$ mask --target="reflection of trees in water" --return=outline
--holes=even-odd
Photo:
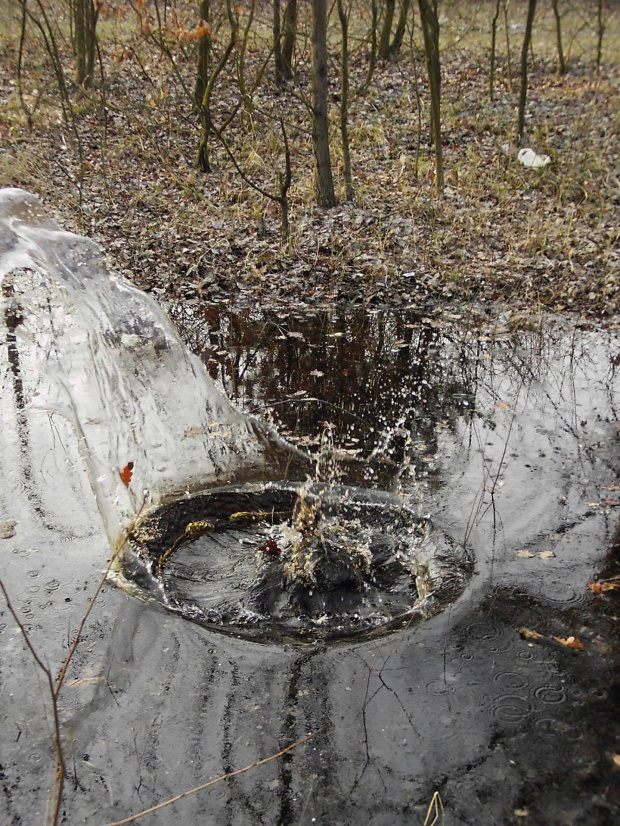
[[[380,460],[389,480],[405,460],[412,461],[419,474],[427,469],[443,427],[473,442],[478,419],[495,429],[497,409],[515,409],[516,404],[553,409],[554,427],[581,441],[584,434],[578,396],[594,379],[605,392],[612,415],[617,408],[616,374],[620,359],[614,335],[594,337],[576,332],[571,336],[540,329],[516,332],[498,328],[496,336],[445,331],[422,321],[414,313],[355,309],[311,315],[254,311],[234,313],[221,306],[176,305],[172,312],[186,342],[203,359],[212,377],[220,382],[233,400],[244,409],[272,419],[277,428],[309,449],[318,449],[325,421],[334,426],[336,447]],[[370,483],[372,476],[368,465],[361,476],[349,465],[346,480]],[[466,431],[457,426],[459,420],[469,425]],[[376,482],[386,484],[385,473]]]
[[[333,426],[336,447],[367,456],[380,453],[381,459],[397,467],[409,451],[415,463],[425,466],[424,460],[437,451],[437,425],[454,428],[458,417],[474,409],[475,386],[468,381],[476,375],[469,368],[470,357],[464,346],[451,341],[412,314],[354,310],[337,313],[306,315],[248,312],[233,314],[220,307],[185,307],[178,305],[172,313],[187,344],[204,360],[213,379],[221,381],[230,397],[246,410],[270,417],[281,431],[311,448],[318,443],[326,422]]]

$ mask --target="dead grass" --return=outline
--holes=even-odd
[[[212,147],[214,172],[202,177],[192,168],[198,128],[171,66],[150,44],[132,34],[132,20],[106,22],[102,47],[107,84],[105,117],[98,89],[86,96],[75,89],[73,99],[83,160],[80,167],[74,139],[63,121],[44,57],[34,42],[28,43],[24,88],[37,104],[30,131],[17,94],[15,74],[17,39],[13,6],[1,5],[7,25],[0,46],[0,95],[8,105],[0,130],[0,182],[39,192],[67,227],[90,234],[102,243],[117,268],[144,287],[179,296],[251,304],[257,300],[319,304],[337,301],[390,301],[401,303],[510,302],[520,309],[573,311],[596,321],[617,316],[620,285],[617,214],[620,201],[619,28],[616,11],[609,13],[601,72],[595,71],[595,3],[566,4],[563,33],[570,73],[557,76],[552,12],[545,3],[537,18],[527,124],[529,146],[552,155],[554,163],[543,171],[523,169],[501,146],[513,142],[517,85],[507,83],[504,29],[499,30],[495,101],[488,102],[489,34],[493,3],[445,1],[443,8],[443,106],[447,188],[443,199],[433,199],[433,155],[428,139],[426,92],[420,54],[416,60],[422,112],[417,113],[413,61],[405,52],[397,64],[379,65],[368,94],[354,98],[350,116],[355,202],[325,213],[313,206],[313,157],[306,109],[293,94],[277,91],[269,78],[255,96],[253,113],[236,118],[226,135],[245,171],[261,185],[273,190],[283,158],[276,116],[285,113],[292,149],[291,240],[287,250],[280,243],[278,208],[241,181],[219,147]],[[336,100],[332,108],[334,173],[339,197],[345,197]],[[512,2],[509,21],[513,68],[517,61],[525,4]],[[260,19],[261,29],[248,50],[248,77],[252,77],[264,55],[268,20]],[[229,73],[216,94],[215,116],[221,120],[235,101],[234,77]],[[352,64],[352,88],[361,86],[368,66],[358,42]],[[191,88],[193,60],[178,51],[178,67]],[[129,44],[139,59],[126,55]]]

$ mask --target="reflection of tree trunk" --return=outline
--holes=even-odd
[[[528,52],[531,41],[532,32],[537,0],[528,0],[528,11],[521,55],[521,65],[520,70],[521,84],[519,100],[518,123],[518,134],[519,142],[523,140],[525,112],[527,96],[528,68]]]
[[[327,0],[312,0],[313,23],[312,28],[312,70],[313,144],[316,161],[316,186],[317,202],[321,207],[332,208],[336,203],[333,180],[329,144],[328,99],[327,54]]]
[[[293,59],[293,55],[295,47],[297,27],[297,0],[289,0],[285,9],[282,30],[282,72],[285,79],[291,79],[293,75],[292,69]]]
[[[431,101],[431,128],[435,150],[436,188],[437,194],[443,192],[444,182],[444,176],[441,125],[441,74],[439,44],[439,28],[437,4],[437,0],[418,0],[423,31]]]

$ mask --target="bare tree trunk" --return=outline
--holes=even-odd
[[[332,208],[336,204],[329,147],[328,97],[327,56],[327,0],[312,0],[312,92],[313,126],[312,130],[314,151],[316,160],[316,190],[317,202],[321,207]]]
[[[510,0],[503,0],[504,23],[505,27],[506,52],[507,70],[507,74],[508,86],[511,93],[513,91],[512,80],[512,63],[511,58],[510,35],[508,12],[510,3]]]
[[[246,16],[246,20],[240,42],[238,46],[237,65],[237,73],[239,90],[246,113],[251,114],[253,110],[253,104],[252,97],[246,86],[245,79],[245,58],[249,36],[254,18],[255,8],[255,0],[250,0]]]
[[[492,102],[494,98],[495,57],[496,55],[496,42],[497,26],[500,10],[500,0],[497,0],[495,13],[492,20],[491,43],[490,71],[489,76],[489,98]]]
[[[597,50],[596,63],[597,69],[600,68],[602,60],[602,47],[605,28],[605,24],[603,12],[604,0],[598,0],[597,9]]]
[[[276,83],[281,84],[284,77],[283,69],[282,46],[281,15],[281,0],[273,0],[273,39],[274,61],[275,77]]]
[[[393,55],[397,54],[401,49],[406,29],[408,16],[411,4],[411,0],[401,0],[400,12],[393,40],[390,49],[390,53]]]
[[[374,72],[376,66],[377,50],[377,31],[378,15],[377,0],[371,0],[371,8],[372,18],[371,22],[370,43],[371,50],[370,52],[368,70],[362,89],[365,90],[369,88]]]
[[[523,138],[526,103],[527,99],[528,69],[528,52],[530,45],[537,0],[528,0],[528,10],[523,43],[522,47],[520,73],[521,83],[519,99],[518,120],[518,139],[520,143]]]
[[[194,91],[194,98],[197,107],[200,107],[208,80],[209,72],[209,59],[211,44],[211,36],[207,35],[198,40],[197,53],[197,64],[196,79]],[[208,25],[210,21],[210,0],[200,0],[199,9],[199,20]]]
[[[348,30],[349,22],[347,13],[344,8],[343,0],[338,0],[338,13],[340,21],[342,37],[341,48],[341,86],[340,119],[346,196],[346,201],[353,201],[353,196],[351,164],[348,130],[348,110],[349,88],[348,59]]]
[[[557,49],[558,51],[558,69],[560,74],[565,74],[567,71],[567,67],[563,50],[561,28],[561,18],[558,5],[558,0],[552,0],[552,6],[555,18],[556,24]]]
[[[297,0],[289,0],[285,9],[283,21],[282,46],[282,72],[285,79],[290,80],[293,75],[292,67],[293,63],[293,55],[295,47],[297,30],[297,21],[298,15]]]
[[[385,5],[385,13],[382,26],[378,49],[379,55],[382,59],[388,59],[390,55],[390,48],[391,32],[395,8],[395,0],[386,0]]]
[[[444,173],[441,128],[441,73],[439,43],[439,28],[437,4],[437,0],[418,0],[425,46],[426,60],[431,102],[431,128],[435,152],[436,190],[437,194],[442,193],[444,186]]]
[[[227,63],[236,44],[239,28],[239,18],[232,9],[230,0],[227,0],[227,7],[230,29],[230,37],[227,46],[209,76],[199,108],[202,125],[201,134],[196,153],[196,167],[203,172],[210,172],[209,145],[210,138],[215,129],[211,115],[211,100],[217,79]]]
[[[76,61],[76,82],[81,86],[87,87],[91,84],[93,73],[96,48],[96,27],[98,16],[98,11],[95,7],[92,0],[74,0],[73,9],[73,19]]]

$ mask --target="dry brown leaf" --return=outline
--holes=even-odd
[[[615,578],[608,580],[590,581],[587,585],[590,590],[597,594],[601,594],[607,592],[615,590],[620,590],[620,579]]]
[[[551,640],[552,639],[564,646],[571,649],[579,651],[583,651],[584,647],[580,640],[573,636],[570,636],[566,638],[561,638],[556,636],[552,636]]]

